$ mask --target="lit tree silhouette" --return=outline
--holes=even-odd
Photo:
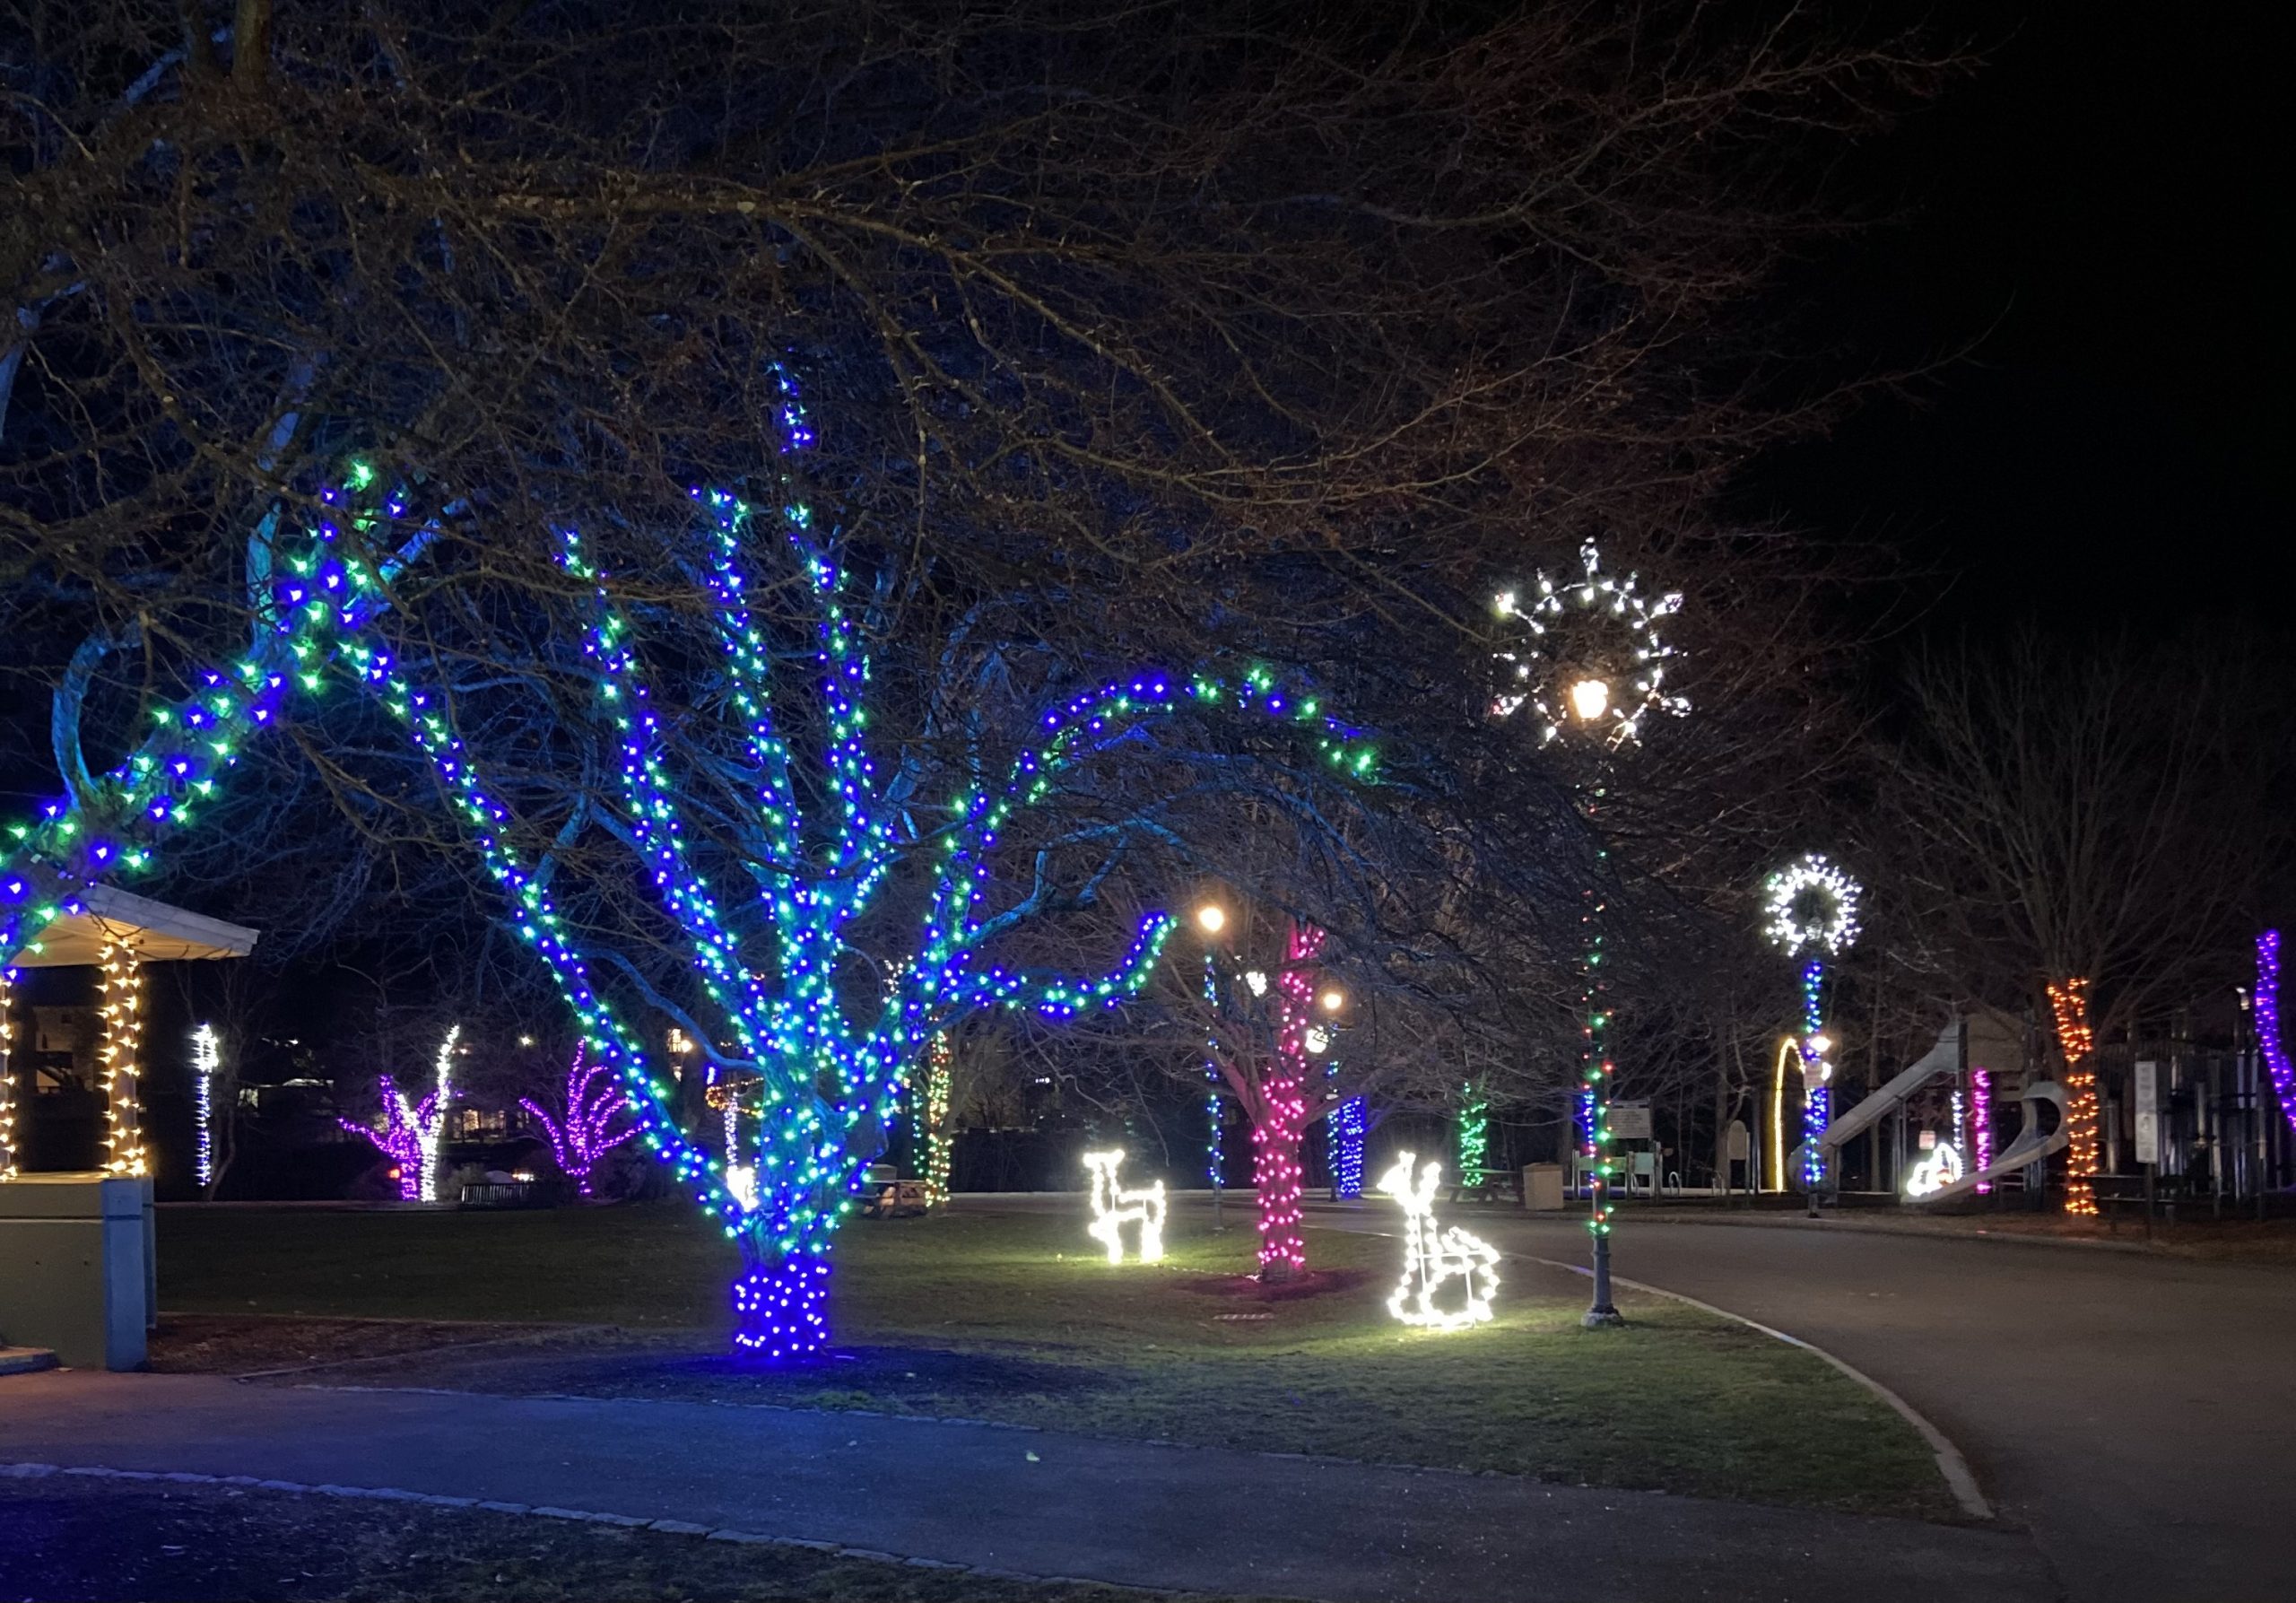
[[[529,1098],[520,1097],[520,1103],[545,1130],[560,1170],[575,1182],[580,1196],[592,1195],[591,1173],[605,1154],[632,1139],[639,1132],[634,1122],[614,1128],[624,1111],[624,1099],[604,1062],[587,1062],[584,1050],[578,1043],[564,1080],[562,1113],[556,1119]]]
[[[396,1163],[402,1200],[437,1202],[439,1144],[451,1093],[451,1067],[460,1032],[459,1024],[448,1029],[436,1059],[434,1089],[418,1103],[412,1103],[390,1075],[378,1076],[382,1123],[377,1127],[339,1119],[343,1128],[372,1143]]]
[[[869,661],[846,604],[844,578],[795,490],[766,514],[723,491],[693,491],[702,559],[694,567],[713,644],[704,691],[657,703],[638,626],[574,528],[556,530],[561,562],[583,609],[579,660],[570,675],[491,655],[486,677],[495,684],[576,681],[583,701],[517,727],[511,785],[496,785],[465,734],[483,719],[477,692],[453,678],[429,615],[408,622],[404,653],[378,626],[400,604],[396,580],[427,553],[437,532],[369,470],[355,466],[344,484],[322,490],[309,540],[276,569],[267,544],[250,547],[249,572],[265,623],[238,664],[204,675],[196,697],[167,710],[126,762],[51,805],[0,883],[0,953],[30,940],[103,874],[144,866],[154,836],[192,820],[248,736],[281,722],[295,699],[347,679],[384,708],[429,762],[486,872],[511,901],[511,926],[547,967],[593,1058],[618,1077],[643,1147],[665,1163],[743,1250],[734,1293],[738,1346],[770,1359],[809,1355],[826,1343],[830,1243],[866,1163],[882,1150],[906,1075],[936,1033],[982,1009],[1030,1010],[1053,1022],[1120,1004],[1145,981],[1174,924],[1151,910],[1111,968],[1089,978],[1004,967],[993,954],[1014,928],[1086,901],[1123,854],[1132,826],[1101,820],[1039,844],[1033,885],[1008,905],[988,909],[994,848],[1023,815],[1046,813],[1075,763],[1183,710],[1262,719],[1295,735],[1320,770],[1361,778],[1375,760],[1358,735],[1259,668],[1234,679],[1147,672],[1108,680],[1043,712],[1028,751],[997,764],[970,737],[952,776],[913,752],[887,786],[865,740]],[[686,1136],[674,1080],[658,1074],[626,999],[672,1017],[721,1075],[754,1076],[753,1146],[739,1154],[754,1185],[728,1186],[727,1163]],[[674,997],[642,964],[657,940],[622,940],[562,914],[560,895],[617,893],[631,876],[570,849],[587,832],[622,849],[691,960],[691,986]],[[879,902],[900,866],[922,863],[912,945],[857,996],[848,928]],[[748,574],[762,546],[794,562],[812,639],[803,675],[787,675],[787,624],[752,615]],[[670,614],[648,639],[648,652],[694,677],[691,614]],[[1101,866],[1082,889],[1063,890],[1050,868],[1062,844],[1101,848]],[[813,437],[787,379],[778,420],[786,455],[799,457]],[[592,784],[594,760],[617,771],[610,785]]]

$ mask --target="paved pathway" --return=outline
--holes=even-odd
[[[1842,1231],[1792,1221],[1760,1225],[1638,1223],[1630,1206],[1613,1239],[1615,1273],[1703,1300],[1819,1345],[1898,1392],[1962,1448],[2005,1518],[2029,1527],[2077,1603],[2296,1598],[2296,1270],[2066,1247]],[[1467,1206],[1448,1215],[1511,1251],[1582,1262],[1586,1235],[1577,1222]],[[1309,1224],[1386,1231],[1393,1220],[1370,1209],[1313,1212]]]
[[[333,1483],[667,1519],[1039,1574],[1368,1603],[1575,1603],[1624,1599],[2043,1603],[2056,1594],[2044,1565],[2022,1538],[2003,1532],[1761,1508],[1655,1494],[1550,1487],[1506,1479],[1103,1441],[981,1425],[704,1404],[249,1386],[213,1378],[57,1372],[0,1381],[0,1459]]]

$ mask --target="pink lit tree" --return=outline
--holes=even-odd
[[[372,1126],[339,1119],[344,1129],[366,1139],[396,1162],[402,1201],[438,1201],[438,1154],[448,1103],[452,1095],[451,1069],[460,1030],[458,1024],[448,1031],[436,1060],[436,1086],[420,1103],[412,1103],[388,1074],[378,1077],[382,1124]]]
[[[575,1182],[579,1196],[592,1195],[591,1175],[596,1163],[609,1152],[633,1138],[639,1127],[632,1121],[617,1119],[625,1111],[625,1100],[615,1078],[604,1062],[586,1062],[585,1049],[578,1043],[565,1078],[561,1115],[556,1119],[530,1099],[520,1097],[520,1105],[540,1123],[547,1134],[561,1172]]]

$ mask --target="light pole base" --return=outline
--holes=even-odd
[[[1623,1327],[1626,1322],[1621,1313],[1613,1307],[1605,1306],[1589,1309],[1582,1317],[1581,1327],[1589,1329]]]

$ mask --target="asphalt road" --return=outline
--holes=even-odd
[[[2075,1603],[2296,1599],[2296,1273],[2283,1268],[1990,1241],[1939,1240],[1809,1226],[1637,1223],[1629,1211],[1614,1236],[1614,1273],[1718,1305],[1818,1345],[1895,1390],[1960,1445],[2004,1519],[2027,1528]],[[1509,1251],[1583,1262],[1585,1231],[1575,1222],[1464,1206],[1450,1216]],[[1309,1224],[1386,1231],[1393,1226],[1384,1210],[1314,1211]]]

